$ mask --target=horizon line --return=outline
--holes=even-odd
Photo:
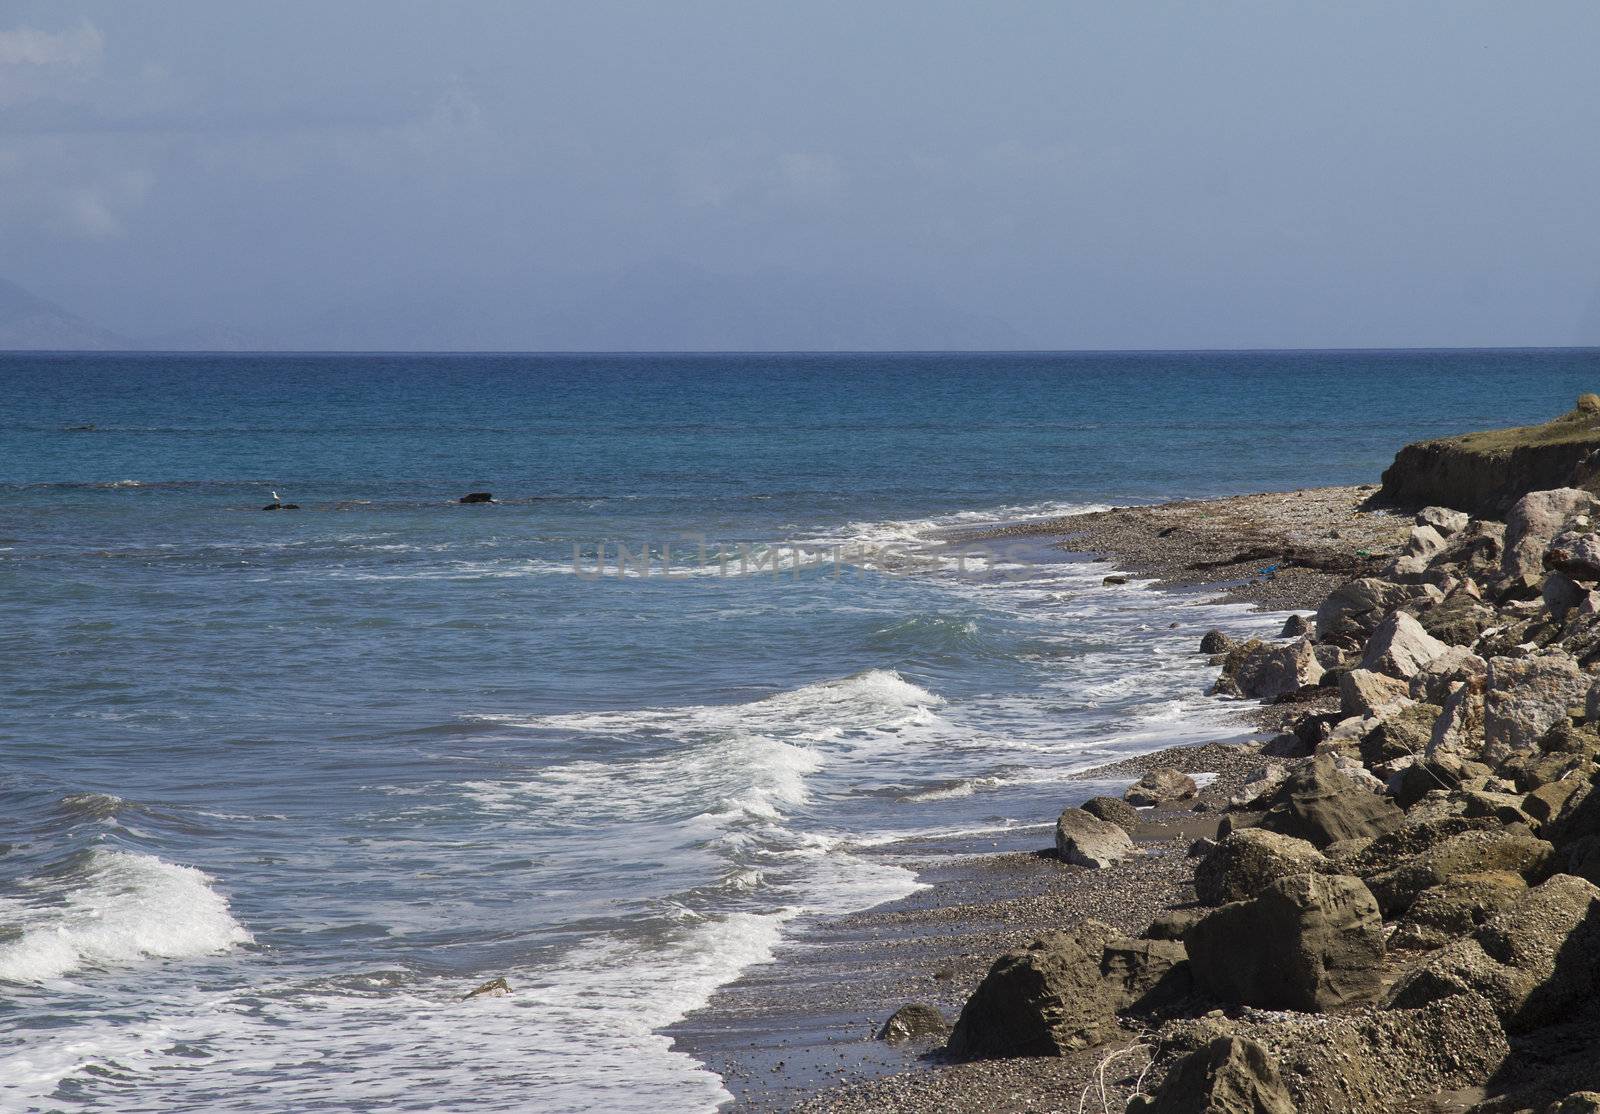
[[[86,349],[0,348],[0,357],[35,356],[342,356],[716,356],[852,356],[1119,355],[1371,353],[1568,352],[1600,351],[1600,343],[1565,345],[1475,345],[1453,346],[1429,345],[1371,346],[1103,348],[843,349],[732,348],[726,349],[374,349],[166,349],[162,348]]]

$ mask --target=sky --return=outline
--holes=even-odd
[[[516,348],[1168,348],[1600,345],[1600,6],[1590,0],[1327,2],[1215,0],[727,2],[276,0],[273,4],[0,0],[0,276],[129,338],[199,343],[218,337],[285,347]]]

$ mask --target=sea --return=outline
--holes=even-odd
[[[730,1098],[720,1079],[661,1033],[822,915],[863,909],[914,892],[917,876],[878,851],[910,836],[993,832],[1021,847],[1047,845],[1053,815],[1085,794],[1070,775],[1122,755],[1243,733],[1229,705],[1207,695],[1201,632],[1274,633],[1283,617],[1103,579],[1115,569],[1025,538],[951,549],[951,533],[1129,503],[1376,480],[1398,446],[1418,438],[1553,417],[1600,383],[1600,351],[1479,351],[903,354],[0,354],[0,1110],[469,1110],[709,1112]],[[466,996],[495,978],[511,993]]]

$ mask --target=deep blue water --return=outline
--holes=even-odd
[[[717,1103],[719,1082],[656,1035],[812,912],[860,907],[909,891],[910,874],[859,849],[905,834],[1038,824],[1064,804],[1066,774],[1115,754],[1230,730],[1190,649],[1207,625],[1269,630],[1277,621],[1158,592],[1101,587],[1104,572],[1030,545],[959,565],[928,547],[942,529],[1114,503],[1373,480],[1405,440],[1553,416],[1600,381],[1600,352],[1181,353],[1177,354],[494,356],[0,355],[0,1108],[265,1109],[473,1106],[548,1110],[703,1110]],[[683,575],[701,540],[735,561],[682,576],[585,576],[599,545],[673,546]],[[783,541],[846,546],[840,573],[738,570]],[[502,974],[516,993],[462,1003],[461,993]],[[456,505],[471,490],[493,491],[495,506]],[[263,514],[271,490],[303,509]]]

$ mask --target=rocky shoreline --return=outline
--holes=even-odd
[[[939,894],[854,918],[861,925],[899,923],[897,970],[875,988],[878,1002],[898,988],[912,1007],[882,1032],[918,1049],[914,1069],[887,1074],[884,1058],[829,1088],[736,1087],[740,1108],[821,1111],[1360,1111],[1567,1114],[1600,1108],[1600,793],[1593,792],[1600,743],[1600,499],[1579,487],[1523,492],[1501,522],[1435,506],[1404,514],[1368,507],[1374,488],[1339,488],[1115,510],[962,538],[1049,534],[1074,551],[1113,556],[1129,574],[1273,607],[1316,609],[1313,622],[1292,615],[1279,639],[1236,642],[1215,631],[1201,648],[1218,668],[1217,691],[1254,710],[1260,740],[1165,752],[1087,775],[1116,790],[1061,813],[1052,853],[966,858],[967,870],[1006,879],[982,900],[955,906]],[[1217,774],[1199,788],[1187,773]]]

